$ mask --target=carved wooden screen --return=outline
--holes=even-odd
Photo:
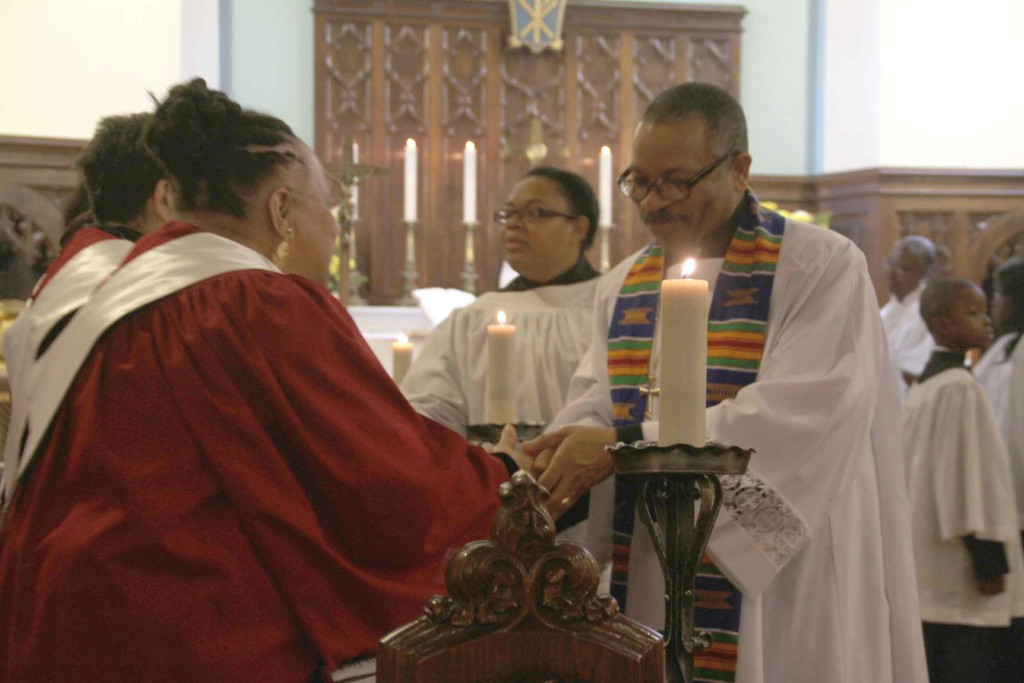
[[[315,0],[314,5],[316,48],[316,152],[326,161],[340,160],[342,136],[351,135],[360,147],[360,162],[388,167],[391,175],[366,181],[360,188],[359,219],[356,224],[357,265],[371,280],[365,293],[372,303],[391,304],[401,296],[405,237],[402,219],[402,152],[407,137],[418,142],[419,191],[416,260],[419,286],[460,287],[466,236],[462,224],[462,170],[464,142],[472,140],[480,151],[478,209],[480,224],[474,235],[479,292],[495,288],[500,261],[500,234],[490,217],[530,163],[524,151],[539,135],[548,151],[542,162],[580,172],[597,188],[600,146],[610,146],[617,171],[628,163],[632,129],[638,116],[654,95],[669,85],[690,80],[714,82],[739,95],[740,24],[745,11],[740,7],[569,1],[564,20],[565,49],[537,54],[507,48],[509,18],[507,1],[463,1],[415,2],[375,0]],[[649,236],[624,198],[614,194],[610,257],[613,263],[644,243]]]

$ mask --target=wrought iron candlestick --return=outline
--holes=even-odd
[[[711,443],[703,447],[680,444],[663,447],[653,443],[638,442],[609,447],[617,476],[639,477],[641,485],[637,505],[640,517],[649,532],[665,577],[666,593],[665,639],[666,643],[666,681],[673,683],[692,683],[694,657],[696,653],[711,646],[712,636],[706,632],[696,632],[694,622],[695,582],[698,568],[709,539],[722,502],[721,475],[744,474],[752,451]],[[695,507],[699,502],[699,512],[695,515]]]
[[[464,221],[465,233],[465,252],[464,267],[461,275],[463,284],[463,289],[473,294],[477,294],[477,272],[475,268],[474,235],[475,228],[479,225],[479,221]]]
[[[466,425],[466,437],[469,442],[478,445],[497,444],[500,439],[502,431],[505,425],[496,423],[482,423]],[[545,423],[531,422],[518,422],[514,424],[518,441],[525,441],[533,439],[541,435],[546,427]]]
[[[418,221],[413,220],[404,221],[406,231],[405,250],[405,259],[403,271],[403,287],[402,296],[397,304],[401,306],[413,306],[417,303],[412,294],[417,285],[418,273],[416,269],[415,246],[415,231]]]

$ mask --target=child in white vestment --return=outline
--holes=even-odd
[[[991,406],[983,389],[963,363],[968,350],[989,345],[993,335],[984,293],[970,281],[959,278],[939,278],[929,284],[921,298],[921,313],[937,345],[921,376],[909,391],[902,425],[912,520],[912,531],[930,682],[971,681],[980,683],[1008,681],[1012,666],[1011,620],[1024,616],[1024,565],[1008,456]]]
[[[975,375],[986,391],[994,409],[1009,456],[1016,497],[1016,507],[1022,542],[1024,545],[1024,344],[1020,343],[1024,328],[1024,258],[1019,257],[1003,263],[996,272],[992,313],[997,339],[988,349],[975,368]],[[1012,667],[1016,672],[1024,672],[1024,618],[1013,621],[1010,646],[1019,654]]]

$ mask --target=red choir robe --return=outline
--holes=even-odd
[[[265,270],[240,270],[202,280],[127,315],[102,335],[76,376],[29,471],[20,484],[0,535],[0,681],[307,681],[318,670],[371,653],[382,634],[419,614],[428,597],[442,591],[445,559],[465,542],[484,537],[498,504],[497,487],[509,476],[502,462],[414,411],[386,374],[343,307],[317,283]],[[130,258],[197,230],[189,225],[172,224],[138,242]]]

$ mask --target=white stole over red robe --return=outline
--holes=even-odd
[[[56,325],[86,302],[96,287],[117,267],[132,248],[133,243],[95,228],[87,227],[77,232],[64,248],[33,290],[22,312],[3,336],[4,356],[7,366],[13,401],[8,440],[11,444],[10,449],[4,444],[5,452],[11,452],[9,463],[5,458],[4,472],[9,473],[0,486],[0,499],[10,500],[16,480],[17,463],[16,454],[22,437],[26,407],[29,401],[25,382],[34,364],[41,345]]]
[[[199,232],[189,225],[172,224],[140,240],[122,268],[84,306],[40,360],[40,379],[55,371],[47,362],[57,350],[70,355],[97,337],[42,438],[31,467],[26,467],[0,537],[0,679],[28,683],[63,679],[118,681],[296,681],[373,652],[380,636],[419,614],[427,598],[443,590],[444,561],[455,548],[486,535],[507,470],[500,461],[417,413],[405,402],[340,304],[317,283],[276,272],[261,257],[234,242],[187,249]],[[146,264],[131,286],[116,287],[133,263]],[[194,260],[192,283],[187,282],[184,255]],[[249,267],[224,272],[224,260]],[[158,297],[146,293],[177,280]]]

